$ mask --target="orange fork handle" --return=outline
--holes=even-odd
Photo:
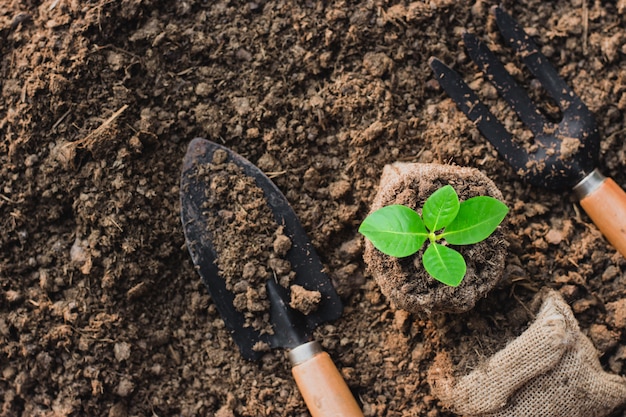
[[[292,373],[312,417],[363,417],[363,414],[347,385],[328,354],[322,351],[309,359],[293,367]]]
[[[615,181],[610,178],[606,178],[597,188],[580,200],[580,204],[592,220],[607,239],[622,255],[626,257],[626,194]]]

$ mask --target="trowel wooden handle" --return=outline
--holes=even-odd
[[[626,257],[626,194],[622,188],[610,178],[601,177],[596,185],[582,195],[575,187],[575,191],[581,196],[580,204],[592,220],[607,239],[622,255]]]
[[[350,390],[328,354],[322,350],[318,342],[310,342],[293,349],[289,354],[293,366],[292,373],[312,417],[362,417],[364,416]]]

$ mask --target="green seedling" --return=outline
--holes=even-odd
[[[387,255],[399,258],[416,254],[428,239],[429,244],[422,256],[422,262],[427,273],[444,284],[456,287],[460,284],[466,272],[466,263],[462,255],[448,245],[469,245],[477,243],[489,237],[496,229],[508,212],[508,207],[497,199],[486,196],[479,196],[460,202],[457,194],[452,186],[447,185],[435,191],[425,202],[421,214],[404,205],[394,205],[386,206],[370,214],[360,226],[359,232],[369,239],[376,248]]]

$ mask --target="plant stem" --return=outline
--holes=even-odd
[[[437,235],[433,234],[435,233],[430,233],[433,235],[433,239],[431,239],[431,241],[442,240],[445,235],[445,231]]]

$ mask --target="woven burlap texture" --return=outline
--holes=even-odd
[[[445,352],[438,356],[429,373],[429,382],[435,396],[454,412],[465,416],[482,417],[602,417],[626,403],[626,378],[604,372],[599,361],[598,353],[592,343],[580,330],[577,322],[569,306],[556,291],[549,290],[540,292],[541,305],[534,322],[518,337],[469,374],[458,378],[453,375],[450,357]]]

